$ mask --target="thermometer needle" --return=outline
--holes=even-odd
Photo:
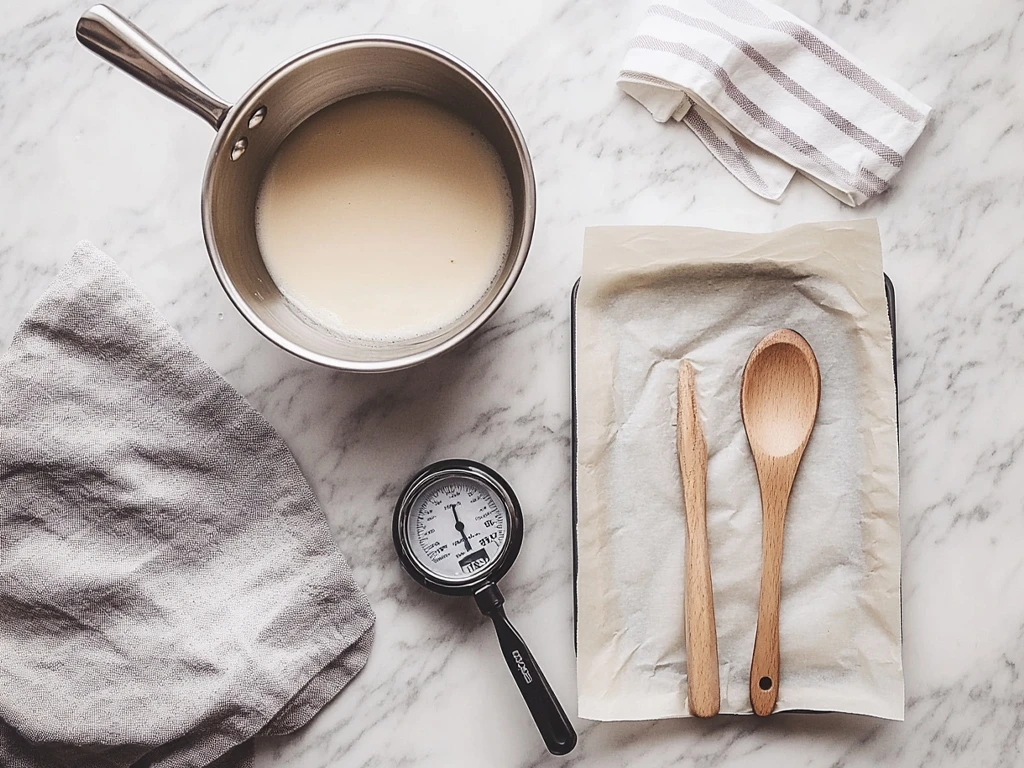
[[[467,551],[472,551],[472,546],[465,532],[465,524],[459,520],[456,509],[456,504],[446,505],[446,507],[452,510],[455,521],[455,527],[462,537],[464,543]]]

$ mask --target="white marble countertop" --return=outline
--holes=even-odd
[[[0,24],[0,348],[79,239],[91,239],[118,261],[199,353],[260,409],[288,441],[329,515],[334,534],[378,613],[377,639],[367,668],[309,727],[289,739],[260,744],[259,766],[553,766],[500,657],[491,627],[471,603],[431,596],[400,572],[391,544],[391,506],[408,476],[430,460],[462,455],[492,463],[518,488],[528,520],[522,556],[503,584],[510,612],[570,713],[575,714],[570,524],[569,290],[580,269],[583,226],[592,223],[677,223],[761,231],[810,220],[873,216],[879,218],[887,266],[898,295],[907,723],[827,715],[603,725],[576,720],[582,738],[570,760],[589,766],[732,765],[784,766],[1015,765],[1024,746],[1024,513],[1024,411],[1019,395],[1024,368],[1024,271],[1013,264],[1024,244],[1024,8],[1018,0],[965,3],[949,0],[783,0],[782,4],[935,107],[933,119],[889,193],[856,211],[798,178],[778,206],[751,195],[681,126],[660,126],[613,85],[624,49],[647,0],[520,0],[506,3],[414,0],[286,3],[262,0],[226,4],[125,0],[119,7],[229,100],[290,53],[328,38],[372,31],[416,36],[450,50],[489,77],[516,114],[533,154],[538,182],[538,227],[531,256],[512,296],[476,342],[434,363],[396,375],[364,377],[334,373],[296,360],[256,335],[220,291],[203,246],[199,216],[199,184],[212,132],[198,119],[138,85],[76,44],[73,29],[80,7],[60,0],[4,0]]]

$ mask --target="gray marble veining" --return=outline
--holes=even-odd
[[[229,100],[287,55],[328,38],[372,31],[415,36],[448,49],[488,76],[516,114],[535,159],[539,213],[534,247],[518,286],[484,333],[467,348],[417,369],[375,378],[334,373],[293,360],[251,331],[220,290],[203,247],[199,217],[200,178],[212,133],[201,121],[114,71],[73,41],[79,7],[55,0],[4,0],[0,18],[0,346],[80,238],[90,239],[116,258],[195,350],[246,396],[284,436],[323,503],[338,541],[378,613],[377,641],[366,669],[312,725],[292,738],[261,744],[260,767],[319,768],[336,765],[659,766],[672,763],[714,766],[1016,765],[1024,745],[1024,559],[1024,411],[1018,393],[1024,370],[1024,273],[1017,264],[1024,241],[1024,5],[1018,0],[992,0],[983,6],[946,0],[783,0],[783,5],[936,108],[930,124],[889,193],[859,209],[850,210],[799,178],[777,206],[746,192],[682,125],[659,125],[613,85],[625,47],[645,9],[646,0],[521,0],[512,4],[415,0],[284,3],[262,0],[228,4],[126,0],[118,6]],[[584,225],[663,222],[761,231],[809,220],[877,216],[898,301],[907,722],[902,724],[828,715],[684,722],[596,724],[579,721],[580,746],[565,762],[548,756],[498,654],[493,632],[471,603],[429,595],[400,572],[390,542],[390,508],[405,479],[430,460],[462,455],[493,463],[515,485],[528,517],[524,551],[503,585],[510,611],[571,715],[574,711],[570,514],[569,290],[579,271]]]

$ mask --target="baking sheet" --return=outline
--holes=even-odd
[[[738,412],[739,378],[749,350],[766,331],[788,324],[810,340],[822,365],[823,397],[818,423],[797,482],[787,523],[782,615],[782,678],[778,709],[836,710],[902,719],[903,699],[899,604],[899,551],[893,353],[877,230],[871,221],[803,226],[772,235],[749,235],[680,228],[600,228],[588,231],[582,297],[591,289],[590,305],[579,308],[581,365],[576,392],[580,407],[578,624],[580,715],[593,719],[647,719],[686,716],[685,647],[682,619],[683,508],[674,439],[675,363],[685,354],[698,366],[698,390],[709,446],[709,518],[721,668],[723,712],[749,713],[748,683],[760,566],[760,507],[754,472]],[[585,420],[593,427],[595,411],[607,416],[584,444]],[[611,482],[620,493],[594,495]],[[583,450],[601,446],[588,465]],[[627,462],[615,460],[624,448]]]

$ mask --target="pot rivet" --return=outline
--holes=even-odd
[[[267,109],[265,106],[261,106],[252,113],[248,122],[248,127],[252,129],[258,126],[264,119],[267,113]]]
[[[246,137],[241,137],[233,145],[230,156],[232,161],[238,160],[244,153],[247,147],[247,141]]]

